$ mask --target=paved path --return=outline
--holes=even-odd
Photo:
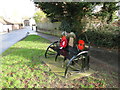
[[[118,51],[113,51],[105,49],[93,47],[91,47],[90,52],[90,54],[93,58],[97,59],[102,62],[109,64],[118,70]]]
[[[41,33],[38,33],[38,35],[52,42],[58,41],[59,39],[59,37],[54,36]]]
[[[25,27],[24,29],[16,30],[12,31],[9,33],[0,34],[0,54],[2,54],[2,52],[3,52],[13,45],[14,44],[23,38],[27,35],[26,33],[28,32],[36,34],[36,32],[31,30],[30,27]]]

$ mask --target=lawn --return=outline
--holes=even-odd
[[[88,77],[84,77],[72,80],[62,80],[56,75],[52,72],[50,72],[50,68],[44,63],[43,64],[44,58],[40,58],[44,56],[45,51],[47,47],[50,43],[48,40],[44,39],[39,36],[35,35],[31,35],[24,39],[25,40],[20,41],[11,47],[2,54],[2,58],[0,59],[1,67],[0,76],[1,74],[1,80],[0,87],[3,88],[57,88],[55,87],[60,88],[105,88],[107,84],[106,83],[104,79],[98,78],[97,79],[96,75],[92,75]]]

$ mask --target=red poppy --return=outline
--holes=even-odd
[[[66,36],[63,36],[61,39],[60,43],[60,47],[66,48],[64,47],[66,47],[68,42]]]
[[[78,48],[81,50],[83,50],[85,45],[85,42],[83,40],[79,40],[78,43]]]

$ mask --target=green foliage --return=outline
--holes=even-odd
[[[104,47],[113,48],[118,48],[119,43],[118,39],[119,41],[119,36],[120,28],[118,27],[112,27],[109,25],[107,25],[107,26],[101,29],[101,28],[94,29],[92,30],[88,30],[86,33],[91,43],[91,45]]]
[[[104,22],[108,24],[111,22],[112,22],[112,21],[115,16],[114,12],[115,14],[115,11],[119,10],[118,6],[116,6],[117,2],[103,2],[102,4],[100,3],[102,6],[103,4],[102,10],[99,12],[95,14],[92,15],[96,15],[95,16],[100,18],[102,22]]]
[[[116,21],[114,20],[116,19],[120,19],[118,18],[120,17],[116,16],[116,12],[114,12],[113,15],[112,22]]]
[[[70,23],[71,22],[68,22],[64,20],[65,21],[62,21],[60,28],[60,30],[64,31],[71,32],[72,30]]]
[[[43,20],[41,19],[46,18],[46,14],[42,11],[40,10],[38,11],[34,14],[34,18],[36,22],[36,23],[43,22]]]
[[[40,7],[43,11],[44,12],[47,14],[47,18],[48,16],[51,20],[52,21],[59,21],[61,22],[61,26],[60,29],[64,31],[65,30],[71,32],[69,31],[77,32],[79,32],[75,34],[78,34],[84,29],[85,25],[86,24],[83,24],[82,20],[87,14],[91,12],[91,8],[92,9],[94,4],[93,3],[85,2],[73,2],[75,3],[69,2],[43,2],[45,3],[36,2],[37,5],[38,3]]]
[[[88,17],[94,18],[92,17],[95,17],[102,21],[100,22],[106,23],[110,23],[113,19],[115,17],[114,14],[115,11],[119,9],[118,8],[116,5],[117,2],[35,2],[35,4],[38,4],[41,9],[48,15],[46,16],[50,18],[52,22],[60,21],[61,23],[60,30],[71,32],[71,31],[76,33],[76,34],[78,37],[81,32],[82,31],[86,29],[86,26],[87,22],[83,20]],[[97,13],[92,13],[93,8],[97,5],[103,5],[102,10]]]

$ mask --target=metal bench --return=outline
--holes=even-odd
[[[69,33],[64,32],[61,37],[59,41],[56,41],[50,44],[47,49],[45,53],[45,57],[47,58],[51,56],[53,57],[54,54],[55,56],[55,61],[57,61],[57,57],[61,55],[64,57],[64,61],[68,59],[69,61],[66,66],[65,72],[64,75],[66,78],[67,73],[70,67],[71,68],[72,68],[73,71],[80,72],[86,72],[84,71],[89,70],[89,55],[90,43],[87,38],[87,35],[84,33],[79,36],[82,36],[82,39],[81,37],[78,39],[76,39],[76,35],[73,32]]]

